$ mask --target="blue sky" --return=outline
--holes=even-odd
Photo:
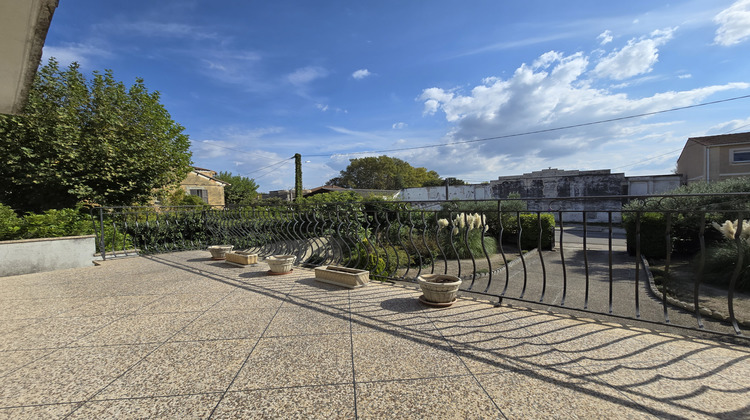
[[[671,173],[687,137],[750,131],[750,98],[582,127],[515,136],[521,134],[648,113],[750,95],[750,0],[654,1],[533,0],[517,1],[436,0],[428,1],[301,1],[175,0],[114,2],[97,0],[61,0],[44,46],[44,60],[53,55],[63,64],[78,61],[85,73],[112,68],[116,78],[130,85],[141,76],[150,90],[160,91],[163,104],[191,138],[194,165],[254,178],[263,192],[294,187],[293,154],[302,154],[304,188],[320,186],[348,165],[349,159],[386,154],[438,172],[442,176],[480,182],[551,167],[582,170],[603,169],[634,175]]]

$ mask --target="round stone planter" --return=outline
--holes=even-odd
[[[288,273],[292,271],[292,267],[297,257],[293,255],[276,255],[265,258],[265,261],[269,264],[270,272],[278,274]]]
[[[224,260],[227,253],[232,251],[234,245],[215,245],[210,247],[209,245],[208,250],[211,254],[212,259],[217,260]]]
[[[417,280],[423,293],[422,301],[428,304],[437,304],[443,306],[451,305],[457,298],[457,293],[462,282],[461,279],[455,276],[439,274],[428,274],[419,276]]]

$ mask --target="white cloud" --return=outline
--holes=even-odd
[[[469,158],[482,160],[489,156],[497,157],[507,171],[522,162],[525,168],[544,166],[544,162],[580,154],[591,154],[595,148],[599,150],[618,141],[637,138],[653,128],[645,117],[589,126],[592,121],[612,119],[695,104],[717,92],[750,88],[748,83],[732,83],[688,90],[657,93],[649,97],[631,98],[624,94],[594,88],[598,72],[586,70],[588,58],[581,53],[565,56],[558,53],[546,53],[536,63],[545,63],[545,68],[521,65],[509,79],[490,78],[464,95],[460,91],[435,88],[424,89],[419,99],[424,103],[425,114],[443,113],[447,121],[454,124],[446,136],[449,142],[501,137],[491,141],[473,143],[463,163]],[[553,128],[573,126],[587,123],[585,127],[545,132]],[[583,159],[583,165],[588,167],[594,161]],[[517,136],[513,135],[537,131],[536,134]],[[613,167],[603,159],[602,167]]]
[[[160,37],[183,38],[195,39],[199,40],[206,39],[215,39],[219,38],[218,34],[207,31],[200,27],[192,25],[169,22],[141,21],[137,22],[114,24],[101,24],[96,27],[108,30],[115,30],[121,32],[125,32],[129,35],[140,35],[148,37]]]
[[[724,122],[720,124],[714,126],[709,129],[706,134],[709,135],[728,134],[732,133],[750,131],[750,117],[745,119],[738,119]]]
[[[296,86],[301,86],[306,85],[315,80],[321,78],[328,76],[328,71],[322,67],[314,66],[308,66],[298,69],[287,76],[287,80],[291,83]]]
[[[359,69],[352,73],[352,77],[355,79],[360,80],[372,75],[372,73],[367,69]]]
[[[66,66],[76,61],[83,68],[90,68],[90,59],[99,58],[108,58],[114,56],[108,49],[101,48],[90,44],[76,43],[69,43],[60,46],[44,45],[43,50],[42,64],[46,63],[50,57],[55,57],[61,66]]]
[[[688,74],[690,73],[686,74],[682,74],[678,75],[678,78],[681,79],[688,79],[692,78],[692,74]]]
[[[326,112],[329,108],[329,106],[327,105],[322,104],[318,103],[317,105],[316,103],[316,108],[323,112]]]
[[[714,39],[714,43],[724,46],[734,45],[744,41],[750,38],[750,0],[738,0],[728,8],[717,14],[713,19],[715,23],[719,25]]]
[[[613,38],[612,33],[610,30],[606,30],[597,37],[597,39],[601,41],[600,42],[601,45],[605,45],[613,41]]]
[[[268,90],[272,88],[271,84],[266,80],[261,79],[258,74],[257,65],[262,62],[262,55],[252,51],[217,49],[208,50],[206,49],[198,49],[185,52],[190,56],[194,57],[203,66],[196,66],[197,69],[208,77],[215,79],[223,83],[238,85],[247,90],[255,92]]]
[[[671,39],[676,28],[671,28],[664,30],[658,30],[651,33],[649,37],[643,37],[637,40],[632,38],[626,46],[619,50],[615,50],[607,56],[601,59],[595,67],[593,72],[600,77],[606,77],[616,80],[621,80],[652,71],[654,65],[658,60],[658,47]]]
[[[392,126],[393,129],[403,129],[409,126],[407,124],[403,122],[397,122],[399,123],[394,123]]]

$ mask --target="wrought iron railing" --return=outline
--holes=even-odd
[[[101,208],[94,214],[99,249],[103,258],[202,249],[214,244],[227,244],[262,255],[293,254],[302,266],[341,265],[369,270],[373,279],[389,281],[413,281],[422,274],[433,273],[452,274],[464,279],[463,294],[519,301],[551,307],[638,319],[643,321],[736,334],[750,326],[750,256],[749,193],[740,194],[645,197],[638,201],[631,197],[580,198],[457,202],[392,202],[388,201],[312,204],[260,205],[237,208],[186,207],[160,208],[133,207]]]

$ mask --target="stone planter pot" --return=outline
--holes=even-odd
[[[297,257],[293,255],[275,255],[266,258],[265,261],[268,263],[271,273],[282,274],[288,273],[292,271],[292,267]]]
[[[234,245],[215,245],[210,247],[209,245],[208,250],[211,254],[212,259],[217,260],[224,260],[227,253],[232,251]]]
[[[256,264],[258,261],[258,255],[243,251],[234,251],[226,254],[226,261],[231,263],[243,265],[247,265]]]
[[[420,275],[417,280],[424,295],[419,299],[427,304],[434,304],[442,306],[447,306],[453,303],[457,297],[457,293],[462,282],[460,278],[454,276],[439,274]]]
[[[365,270],[354,269],[352,268],[336,266],[328,266],[326,267],[319,267],[315,268],[315,276],[317,281],[336,285],[348,288],[356,288],[365,286],[369,281],[369,272]]]

